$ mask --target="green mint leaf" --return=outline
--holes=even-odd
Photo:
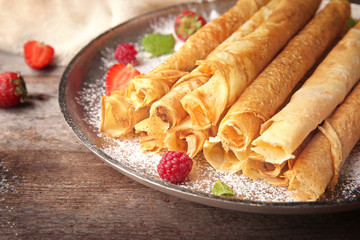
[[[222,182],[221,182],[219,178],[218,180],[214,185],[213,189],[213,193],[214,195],[223,196],[232,197],[234,195],[233,191],[229,186]]]
[[[172,34],[162,35],[164,34],[160,34],[156,33],[158,34],[149,34],[145,36],[142,40],[142,45],[145,51],[150,52],[154,58],[155,55],[155,57],[159,56],[173,52],[173,49],[175,44],[175,40]]]
[[[357,23],[356,20],[350,17],[347,21],[348,26],[350,27],[354,27],[356,24]]]

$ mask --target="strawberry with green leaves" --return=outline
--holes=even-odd
[[[191,11],[185,11],[178,15],[175,20],[175,26],[174,26],[177,37],[185,41],[193,34],[198,30],[204,25],[206,24],[206,20],[201,16],[195,12]]]
[[[49,45],[47,45],[41,42],[36,41],[32,40],[34,41],[28,41],[28,42],[24,44],[24,54],[25,62],[31,67],[35,69],[41,69],[47,66],[52,61],[54,54],[54,49]]]
[[[0,107],[5,107],[3,108],[11,107],[15,106],[19,104],[23,101],[27,94],[25,83],[23,79],[19,73],[11,72],[5,72],[0,74]]]
[[[110,96],[112,92],[117,90],[124,89],[128,84],[131,79],[137,75],[141,73],[140,72],[130,64],[127,64],[127,65],[119,63],[120,64],[114,64],[108,71],[106,75],[105,81],[106,83],[105,92],[107,96]]]

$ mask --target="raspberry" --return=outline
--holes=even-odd
[[[137,52],[133,44],[123,43],[122,43],[118,45],[114,52],[114,57],[119,63],[136,65],[137,60],[136,58]]]
[[[192,168],[193,162],[191,158],[185,153],[181,151],[167,151],[162,157],[157,167],[157,171],[158,171],[160,177],[165,181],[167,181],[173,183],[178,183],[184,181],[190,172]]]

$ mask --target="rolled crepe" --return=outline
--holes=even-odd
[[[177,84],[163,97],[159,100],[153,103],[150,109],[150,118],[156,121],[161,121],[168,124],[166,125],[168,126],[165,130],[169,129],[177,125],[185,118],[187,114],[182,107],[180,102],[181,98],[203,84],[208,81],[210,74],[205,69],[205,71],[197,67],[196,69],[179,80],[181,83]],[[155,131],[148,134],[157,134]],[[157,118],[151,117],[153,116],[157,116]]]
[[[258,9],[270,0],[238,0],[237,4],[222,15],[205,25],[189,38],[181,48],[153,70],[146,74],[141,74],[132,79],[127,89],[127,96],[137,111],[141,107],[150,105],[154,101],[159,99],[170,90],[171,87],[177,80],[188,72],[194,69],[196,60],[203,59],[216,47],[229,36],[241,25],[255,13]]]
[[[244,162],[246,161],[250,153],[250,151],[241,152],[225,151],[222,145],[221,141],[218,136],[214,137],[210,137],[204,144],[203,149],[204,157],[213,168],[220,172],[224,172],[235,173],[242,170]]]
[[[200,66],[205,65],[215,69],[214,73],[209,81],[189,94],[182,98],[181,103],[184,108],[190,115],[194,125],[203,126],[216,125],[224,110],[232,105],[243,91],[256,77],[293,35],[297,33],[310,19],[314,14],[319,5],[320,1],[315,1],[309,0],[301,1],[283,0],[271,14],[265,22],[253,32],[235,43],[230,44],[219,53],[211,56],[203,61],[197,61]]]
[[[149,107],[143,108],[135,113],[135,109],[126,99],[124,90],[119,90],[114,92],[109,96],[103,96],[101,100],[101,116],[100,131],[110,137],[119,137],[124,135],[132,131],[134,124],[144,118],[148,115]]]
[[[262,179],[273,185],[280,186],[287,186],[288,182],[284,175],[285,171],[292,168],[294,164],[294,158],[280,164],[267,163],[262,156],[252,151],[249,147],[244,151],[225,151],[218,135],[215,137],[210,137],[208,141],[205,142],[203,149],[204,156],[211,166],[215,168],[217,171],[224,172],[235,173],[241,170],[244,175],[255,180]],[[299,154],[304,148],[311,138],[313,134],[309,134],[300,146],[296,149],[295,154]]]
[[[334,40],[340,36],[348,18],[350,17],[350,5],[348,1],[344,0],[333,0],[311,20],[300,33],[295,36],[279,54],[264,70],[243,93],[231,107],[220,123],[218,135],[222,142],[224,149],[235,151],[245,151],[251,143],[259,134],[261,124],[270,119],[287,98],[291,92],[298,83],[331,45]]]
[[[360,78],[360,24],[358,23],[354,28],[350,29],[340,42],[335,46],[317,68],[310,78],[304,84],[299,90],[295,92],[290,101],[285,107],[262,126],[261,135],[253,141],[254,147],[251,149],[264,157],[265,161],[278,164],[295,157],[292,153],[297,148],[310,132],[314,130],[326,117],[330,115],[337,105],[341,103],[350,90]]]
[[[145,150],[152,151],[158,151],[162,149],[164,144],[164,140],[166,136],[166,131],[168,128],[168,123],[162,122],[164,121],[155,120],[152,118],[158,118],[158,116],[152,116],[154,117],[144,119],[135,125],[135,131],[136,133],[140,133],[140,143],[144,152]],[[158,134],[147,134],[150,133],[154,133],[156,132]]]
[[[159,133],[155,135],[154,134],[150,135],[146,134],[147,132],[152,131],[147,128],[162,128],[162,126],[156,125],[152,125],[149,118],[144,120],[137,124],[136,131],[141,134],[140,143],[142,147],[141,151],[151,151],[156,152],[162,149],[166,149],[174,151],[181,151],[186,152],[188,156],[193,157],[202,150],[204,144],[207,139],[216,135],[217,131],[217,127],[212,127],[207,129],[199,130],[194,129],[191,120],[189,116],[179,124],[173,128],[167,131],[159,131]]]
[[[293,167],[295,159],[290,159],[279,164],[271,163],[265,161],[264,157],[250,150],[250,148],[247,148],[248,155],[245,160],[241,159],[242,165],[242,173],[246,176],[254,180],[261,179],[273,185],[280,186],[288,186],[288,179],[284,176],[285,172]],[[294,152],[294,155],[298,156],[309,142],[314,134],[312,133],[307,136],[307,137]]]
[[[342,104],[336,110],[331,116],[324,121],[323,125],[319,127],[320,131],[316,134],[306,147],[298,157],[293,168],[284,174],[289,180],[289,185],[288,190],[297,190],[293,194],[294,198],[303,201],[314,201],[322,195],[327,187],[333,189],[336,185],[340,169],[353,148],[360,138],[360,83],[358,83]]]
[[[179,124],[187,115],[186,111],[182,107],[180,101],[184,96],[202,85],[210,79],[214,69],[205,66],[201,66],[196,68],[190,73],[178,80],[169,92],[160,99],[152,104],[150,111],[150,116],[151,120],[146,122],[153,125],[159,125],[162,123],[151,123],[151,121],[161,121],[167,124],[168,128],[147,128],[150,129],[155,130],[155,132],[148,132],[147,135],[155,134],[155,135],[165,131]],[[209,56],[222,52],[224,48],[233,42],[239,41],[240,39],[254,31],[259,26],[260,26],[278,4],[282,0],[272,0],[258,11],[245,23],[241,26],[228,38],[215,49]]]
[[[165,138],[163,142],[164,143],[163,147],[169,150],[186,152],[190,157],[193,157],[202,150],[204,144],[207,139],[211,136],[215,136],[217,132],[217,127],[213,127],[208,129],[200,130],[194,130],[192,124],[190,117],[186,117],[181,123],[168,131]]]
[[[280,186],[288,186],[288,181],[284,176],[283,174],[285,167],[288,167],[286,162],[281,163],[283,164],[273,164],[267,163],[263,161],[255,161],[250,158],[248,158],[243,162],[242,167],[242,171],[244,175],[250,178],[255,180],[262,179],[269,183],[273,185]]]
[[[154,102],[150,110],[150,116],[136,124],[135,125],[135,130],[137,133],[141,133],[141,138],[140,143],[142,146],[142,150],[157,151],[163,148],[166,148],[179,150],[181,145],[183,150],[187,145],[180,139],[184,139],[174,132],[172,134],[168,133],[168,130],[182,124],[181,120],[185,118],[186,112],[182,108],[178,98],[180,95],[184,95],[186,91],[190,91],[190,89],[195,88],[200,85],[203,84],[206,79],[206,74],[198,71],[193,71],[191,75],[192,79],[191,81],[185,81],[181,84],[169,92],[162,98],[158,101]],[[197,133],[203,133],[200,129]],[[166,141],[172,141],[169,143]]]

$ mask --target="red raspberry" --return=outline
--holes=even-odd
[[[137,60],[136,58],[137,52],[133,44],[123,43],[122,43],[118,45],[114,52],[114,57],[119,63],[136,65]]]
[[[167,181],[173,183],[178,183],[184,181],[190,172],[192,168],[193,162],[191,158],[185,153],[181,151],[167,151],[162,157],[157,167],[157,171],[158,171],[160,177],[165,181]]]

